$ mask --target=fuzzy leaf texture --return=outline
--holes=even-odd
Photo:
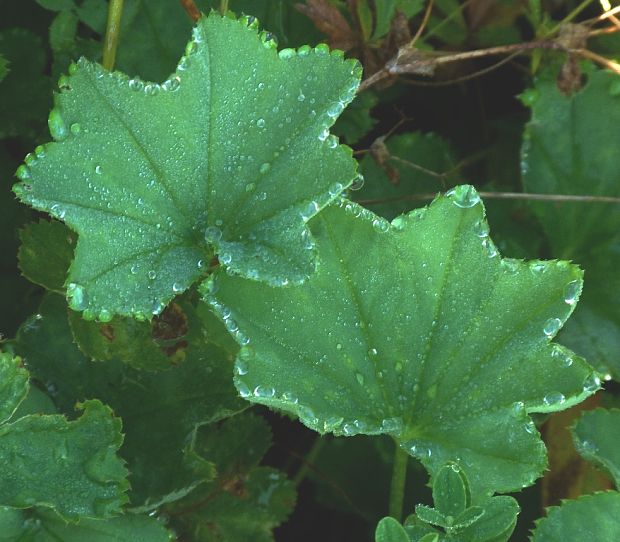
[[[145,319],[160,313],[169,301],[203,275],[214,251],[231,272],[277,285],[302,282],[315,270],[315,249],[306,222],[350,184],[357,173],[350,149],[341,146],[328,130],[347,103],[354,97],[361,73],[358,63],[324,47],[277,50],[269,33],[259,33],[252,18],[233,20],[215,14],[200,20],[175,73],[161,85],[108,72],[83,58],[69,69],[70,75],[61,77],[49,125],[54,142],[38,147],[18,170],[14,190],[21,200],[62,220],[80,235],[66,284],[71,308],[82,312],[85,319],[109,320],[115,313]]]
[[[472,186],[459,186],[446,196],[439,197],[428,207],[396,218],[391,224],[346,199],[321,213],[313,223],[321,264],[318,271],[304,284],[279,290],[218,271],[200,290],[243,346],[237,357],[235,382],[240,394],[248,400],[292,412],[312,430],[348,436],[358,434],[390,434],[434,475],[449,460],[467,470],[472,495],[517,490],[533,482],[546,466],[545,449],[527,413],[559,411],[582,400],[600,387],[599,377],[585,361],[551,341],[573,309],[581,289],[582,273],[576,266],[564,261],[521,261],[501,258],[490,239],[481,200]]]

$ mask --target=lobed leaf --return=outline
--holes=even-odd
[[[183,362],[167,371],[151,373],[132,369],[116,358],[102,363],[94,363],[88,360],[75,345],[68,325],[66,304],[58,295],[48,294],[44,299],[37,315],[22,325],[13,344],[16,351],[28,359],[28,366],[33,375],[45,384],[60,412],[71,412],[75,402],[90,398],[97,398],[109,405],[123,421],[125,437],[120,453],[128,464],[132,489],[130,496],[133,505],[150,511],[160,503],[179,499],[214,475],[212,469],[204,468],[198,473],[186,462],[185,451],[187,440],[197,426],[224,418],[245,408],[231,383],[232,359],[220,349],[205,342],[196,326],[194,314],[189,315],[189,347]]]
[[[585,459],[602,468],[611,475],[617,488],[620,488],[620,437],[619,433],[620,425],[620,409],[614,409],[608,410],[599,409],[585,412],[572,429],[574,443],[577,450]]]
[[[122,441],[120,420],[113,417],[111,410],[98,401],[88,401],[79,406],[84,412],[77,421],[69,421],[62,415],[28,415],[8,424],[0,425],[0,462],[5,466],[0,487],[0,502],[4,505],[20,508],[39,506],[54,508],[64,519],[75,519],[79,517],[104,518],[118,513],[127,498],[124,494],[128,488],[124,463],[115,455]]]
[[[67,282],[67,293],[72,309],[84,312],[83,318],[107,321],[115,314],[145,319],[160,313],[169,301],[203,275],[214,249],[221,263],[233,273],[279,285],[305,280],[315,269],[315,250],[306,222],[350,184],[356,173],[351,151],[339,145],[337,139],[329,134],[329,128],[355,93],[361,72],[360,65],[322,47],[277,51],[268,33],[258,34],[252,19],[234,20],[214,15],[200,20],[175,73],[161,85],[107,72],[84,58],[70,68],[70,76],[62,76],[49,123],[54,142],[38,147],[18,170],[14,190],[21,200],[62,220],[80,235]]]
[[[27,224],[20,232],[21,245],[18,254],[19,267],[23,275],[31,281],[53,291],[62,292],[68,269],[72,259],[75,242],[75,235],[63,224],[57,221],[50,221],[40,220],[39,222]]]
[[[620,538],[620,493],[614,492],[607,492],[583,496],[578,499],[564,502],[562,506],[549,508],[547,517],[538,521],[531,537],[531,542],[580,542],[584,540],[601,541],[612,541]]]
[[[312,223],[321,260],[319,271],[304,284],[280,290],[219,272],[200,287],[204,296],[243,345],[237,357],[235,383],[240,394],[248,400],[292,412],[313,430],[341,435],[389,433],[433,474],[451,460],[467,470],[473,494],[513,491],[531,483],[545,469],[545,449],[527,413],[559,411],[580,401],[601,387],[597,374],[580,358],[550,341],[571,313],[581,288],[582,272],[575,266],[563,261],[520,261],[501,258],[489,237],[483,207],[473,187],[461,186],[422,209],[388,222],[345,200],[325,211]]]

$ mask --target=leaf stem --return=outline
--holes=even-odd
[[[188,14],[194,23],[200,18],[200,12],[195,3],[194,0],[179,0],[182,6]]]
[[[395,450],[392,477],[390,490],[389,515],[399,521],[402,521],[403,507],[406,478],[407,465],[409,456],[405,450],[395,441]]]
[[[226,15],[228,8],[229,1],[227,0],[220,0],[220,12],[222,16]]]
[[[311,468],[311,466],[315,461],[318,455],[322,449],[327,439],[320,435],[317,435],[313,444],[303,461],[298,471],[295,475],[292,481],[296,487],[301,483],[308,473]]]
[[[120,26],[123,8],[123,0],[110,0],[108,12],[106,32],[104,40],[103,53],[103,67],[107,70],[111,71],[114,67],[117,47],[120,33]]]

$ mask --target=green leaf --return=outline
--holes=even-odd
[[[61,54],[71,53],[75,47],[76,34],[77,32],[78,18],[76,14],[70,11],[61,11],[54,19],[50,27],[50,43],[52,50],[56,55]]]
[[[442,185],[441,180],[429,172],[440,174],[446,173],[454,167],[456,163],[447,142],[436,134],[423,134],[419,131],[392,137],[386,142],[380,139],[374,142],[376,159],[369,155],[365,156],[360,165],[360,169],[365,181],[361,189],[351,197],[364,204],[378,214],[390,220],[402,213],[409,211],[419,203],[409,197],[421,193],[436,193]],[[442,180],[449,185],[453,183],[455,177],[451,175]]]
[[[125,478],[127,473],[122,461],[115,455],[122,442],[120,419],[114,418],[110,409],[97,401],[88,401],[79,406],[84,412],[77,421],[69,421],[62,415],[28,415],[10,424],[0,425],[0,462],[6,470],[0,488],[0,503],[19,508],[35,506],[52,507],[65,519],[108,517],[119,512],[122,504],[128,499],[123,493],[129,488]]]
[[[402,12],[409,18],[413,17],[423,9],[424,5],[423,0],[383,0],[375,3],[375,28],[372,39],[375,40],[383,36],[389,32],[392,20],[395,15],[397,10]]]
[[[343,137],[347,144],[353,145],[370,132],[377,122],[370,114],[373,107],[377,104],[378,100],[377,95],[370,91],[366,91],[358,94],[351,104],[346,108],[338,119],[332,130],[337,136]]]
[[[295,503],[295,489],[291,482],[278,470],[266,467],[257,467],[238,480],[228,480],[231,486],[218,487],[211,493],[205,506],[194,508],[193,514],[186,510],[179,514],[181,520],[185,520],[192,535],[192,540],[198,542],[273,542],[272,529],[282,523],[289,515]]]
[[[375,542],[409,542],[410,540],[405,530],[397,520],[388,516],[380,520],[376,528],[375,535]]]
[[[106,361],[114,359],[119,360],[137,369],[154,370],[166,369],[183,360],[186,352],[187,317],[178,304],[173,303],[158,317],[150,322],[141,322],[128,318],[116,318],[106,324],[83,320],[79,313],[71,312],[69,318],[71,328],[79,348],[89,357],[94,360]]]
[[[415,510],[416,516],[422,521],[431,525],[445,528],[449,525],[447,519],[441,512],[434,508],[426,505],[416,505]]]
[[[0,423],[8,421],[25,398],[28,392],[28,372],[22,367],[20,358],[14,357],[7,353],[0,352]]]
[[[387,433],[435,474],[452,460],[467,469],[473,495],[514,490],[531,483],[545,468],[545,449],[527,413],[559,411],[580,401],[600,388],[600,379],[584,361],[551,341],[575,306],[565,301],[564,289],[580,290],[582,272],[575,266],[563,261],[520,261],[500,258],[488,234],[483,207],[473,187],[460,186],[428,207],[397,218],[391,224],[346,200],[322,213],[313,223],[322,266],[305,284],[279,290],[218,271],[200,290],[222,319],[247,342],[237,356],[235,384],[245,399],[295,413],[311,429],[343,435]]]
[[[14,343],[15,350],[28,359],[28,366],[33,375],[46,385],[57,407],[63,412],[71,412],[75,402],[95,397],[108,404],[123,421],[125,436],[121,454],[128,464],[132,489],[130,496],[132,504],[149,510],[159,503],[179,499],[211,477],[208,472],[195,473],[186,463],[185,450],[189,438],[197,426],[224,418],[244,408],[231,383],[232,359],[218,348],[201,340],[201,330],[194,315],[189,314],[188,350],[184,361],[168,371],[153,373],[135,370],[116,360],[99,363],[90,362],[78,349],[73,342],[67,319],[65,302],[59,296],[51,294],[45,297],[37,315],[23,324]]]
[[[456,517],[463,513],[469,504],[469,498],[467,482],[457,464],[451,464],[445,466],[439,470],[433,482],[433,501],[436,509],[445,516],[449,516]]]
[[[608,492],[583,496],[576,500],[563,502],[562,506],[549,508],[547,517],[538,521],[531,538],[531,542],[581,542],[585,540],[600,541],[611,541],[620,539],[620,493],[614,492]]]
[[[459,536],[465,540],[469,540],[479,542],[505,542],[509,540],[511,535],[515,528],[520,508],[518,503],[513,497],[505,496],[497,496],[491,498],[485,503],[481,503],[484,513],[479,519],[468,526],[459,530]]]
[[[65,225],[57,221],[40,220],[36,223],[30,223],[20,231],[21,245],[18,254],[19,266],[22,274],[32,282],[53,291],[64,292],[64,284],[73,253],[76,237]]]
[[[17,136],[36,137],[43,130],[45,114],[49,109],[50,101],[50,79],[44,74],[45,66],[45,51],[41,38],[29,31],[19,28],[13,28],[0,32],[0,54],[11,64],[11,71],[7,73],[0,86],[0,138]]]
[[[532,117],[525,131],[522,152],[523,183],[527,191],[539,193],[615,197],[620,196],[620,185],[615,181],[620,175],[620,167],[611,142],[620,139],[620,111],[616,92],[617,76],[613,73],[589,68],[586,85],[572,96],[565,96],[558,90],[555,79],[549,72],[541,77],[533,91]],[[620,315],[615,307],[619,300],[618,287],[620,280],[617,270],[620,262],[620,216],[617,203],[560,201],[556,202],[530,202],[530,206],[540,221],[549,240],[554,255],[583,261],[588,280],[584,290],[583,300],[562,338],[563,343],[585,357],[598,369],[620,380]]]
[[[56,516],[41,509],[27,512],[15,509],[0,507],[0,541],[5,542],[118,542],[167,542],[173,539],[171,534],[157,519],[133,514],[102,520],[81,518],[79,524],[67,524]]]
[[[608,410],[599,409],[585,412],[572,429],[575,446],[577,450],[585,459],[602,468],[611,475],[617,488],[620,488],[620,409],[614,409]]]
[[[355,163],[349,151],[329,135],[329,127],[354,95],[362,68],[354,61],[346,61],[324,48],[276,51],[267,34],[260,34],[242,22],[213,15],[200,21],[176,72],[161,85],[130,79],[119,73],[110,74],[82,58],[60,82],[61,90],[48,120],[55,142],[46,145],[17,170],[21,182],[13,188],[22,200],[61,219],[80,234],[69,275],[67,293],[73,309],[83,311],[85,319],[118,314],[146,318],[160,313],[173,296],[185,290],[203,274],[213,246],[222,264],[235,273],[276,284],[304,281],[315,269],[315,250],[305,222],[339,194],[355,178]]]
[[[619,97],[612,92],[618,77],[615,73],[590,69],[586,86],[571,96],[565,96],[559,91],[554,77],[541,77],[535,88],[536,99],[532,105],[532,117],[525,130],[522,152],[522,177],[526,191],[535,193],[604,196],[620,196],[620,186],[616,181],[620,174],[620,165],[611,142],[620,139],[620,118]],[[562,202],[531,202],[531,206],[543,225],[555,254],[566,259],[585,253],[617,236],[620,229],[620,215],[617,211],[617,204],[597,202]]]

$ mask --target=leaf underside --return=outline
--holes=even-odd
[[[249,400],[293,412],[311,429],[342,435],[390,433],[410,454],[419,457],[432,474],[448,461],[455,461],[468,471],[473,494],[520,489],[540,475],[546,464],[544,447],[527,413],[556,411],[577,403],[600,387],[598,377],[584,361],[551,340],[571,313],[581,288],[582,272],[575,266],[563,261],[520,261],[501,258],[489,237],[483,206],[472,187],[461,186],[424,209],[396,218],[391,224],[346,200],[324,211],[313,223],[321,264],[318,271],[303,285],[277,289],[219,272],[201,287],[203,294],[243,346],[237,358],[235,383],[241,395]]]
[[[232,20],[215,14],[200,20],[174,75],[160,85],[109,72],[83,58],[70,68],[70,76],[62,76],[49,123],[54,142],[38,147],[16,172],[21,181],[13,189],[21,200],[62,220],[80,235],[66,284],[72,308],[83,312],[85,318],[107,321],[115,314],[147,318],[160,313],[168,302],[204,274],[214,251],[231,272],[275,284],[304,281],[315,269],[315,247],[305,223],[353,181],[356,166],[350,151],[329,134],[329,129],[345,105],[353,99],[362,70],[357,63],[323,47],[278,51],[265,33],[259,34],[248,20]]]

